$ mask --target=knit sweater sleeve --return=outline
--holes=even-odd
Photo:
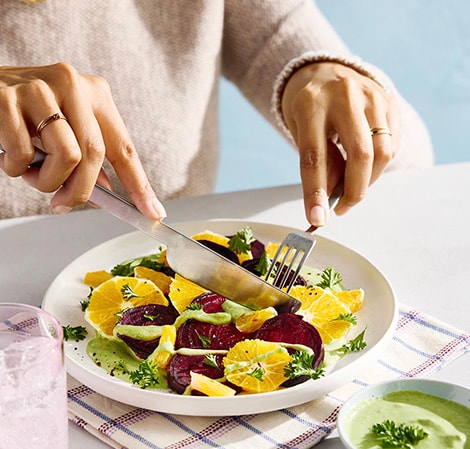
[[[281,99],[284,88],[291,75],[305,64],[324,61],[334,61],[350,67],[362,74],[373,79],[399,100],[402,121],[401,144],[400,153],[392,165],[398,167],[426,166],[433,163],[432,145],[425,125],[414,109],[401,96],[387,75],[380,69],[352,54],[312,0],[284,0],[280,3],[269,0],[226,0],[222,62],[222,74],[236,85],[259,112],[292,142],[290,133],[285,125],[281,108]]]
[[[365,64],[358,58],[352,55],[335,31],[316,6],[312,0],[284,0],[280,2],[273,2],[269,0],[228,0],[226,3],[222,68],[224,76],[238,86],[242,92],[265,117],[272,122],[283,123],[280,113],[279,101],[286,83],[291,75],[302,66],[311,62],[334,61],[347,65],[393,90],[390,80],[373,67]]]

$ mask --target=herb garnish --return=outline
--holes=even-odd
[[[324,369],[321,367],[315,369],[312,367],[315,355],[315,354],[304,351],[295,351],[292,355],[292,361],[287,364],[284,369],[284,376],[288,378],[292,379],[303,376],[307,376],[314,380],[319,378],[324,375]]]
[[[332,353],[340,355],[344,355],[349,352],[356,352],[364,349],[368,344],[364,341],[365,329],[364,329],[358,336],[350,340],[345,344],[339,348],[331,351]]]
[[[336,286],[341,289],[344,289],[342,283],[342,278],[341,274],[336,271],[333,267],[327,267],[321,272],[320,276],[322,280],[318,283],[316,285],[321,288],[333,290]]]
[[[347,313],[343,314],[340,314],[334,319],[331,321],[345,321],[351,323],[352,325],[356,325],[357,324],[357,320],[356,316],[351,313]]]
[[[264,377],[264,372],[262,368],[258,366],[259,367],[254,368],[251,372],[247,372],[246,374],[258,380],[259,381],[263,381]]]
[[[158,372],[154,368],[149,360],[146,360],[141,363],[137,369],[129,373],[129,377],[133,384],[137,384],[143,389],[151,387],[155,387],[160,384],[160,380]]]
[[[251,249],[251,243],[255,241],[251,227],[247,226],[232,236],[229,240],[228,244],[230,249],[237,254],[244,254],[248,253]]]
[[[271,263],[271,261],[266,251],[263,251],[255,268],[255,270],[261,275],[259,276],[263,276],[266,274]]]
[[[131,286],[128,284],[124,284],[121,289],[121,293],[124,298],[129,300],[130,299],[137,297],[139,297],[133,290]]]
[[[428,433],[424,431],[424,429],[418,426],[409,426],[402,423],[398,425],[393,421],[389,420],[386,420],[381,423],[377,423],[372,426],[372,431],[380,442],[382,448],[413,449],[418,442],[428,437]]]
[[[215,354],[207,354],[204,359],[203,363],[208,366],[214,367],[215,368],[219,368],[219,366],[217,362],[217,358]]]
[[[110,271],[113,276],[134,276],[134,267],[140,266],[152,269],[158,271],[163,271],[164,267],[163,263],[158,262],[160,258],[161,252],[150,255],[136,258],[121,263],[117,265]]]
[[[65,326],[62,326],[63,332],[63,337],[65,341],[72,340],[79,341],[85,339],[87,335],[87,331],[85,327],[81,326],[72,327],[69,325]]]

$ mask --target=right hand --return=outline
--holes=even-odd
[[[55,192],[51,201],[51,207],[57,213],[64,213],[79,205],[86,203],[96,182],[110,188],[110,183],[102,168],[104,158],[108,159],[138,209],[151,219],[160,220],[166,215],[164,208],[157,198],[150,184],[125,126],[112,97],[109,85],[100,77],[80,74],[68,64],[59,63],[54,65],[35,67],[0,67],[0,145],[6,152],[0,155],[0,168],[11,177],[22,176],[30,185],[43,192]],[[41,168],[28,168],[34,156],[33,144],[38,145],[47,154]],[[68,120],[55,120],[42,129],[40,141],[36,136],[36,127],[45,118],[60,111]]]

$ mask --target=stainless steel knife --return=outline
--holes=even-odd
[[[167,259],[170,266],[175,272],[205,288],[252,309],[258,309],[272,306],[281,312],[295,312],[300,307],[300,301],[258,277],[254,274],[179,231],[163,221],[153,221],[142,214],[134,205],[115,193],[99,185],[95,185],[89,201],[102,209],[155,239],[167,247]],[[41,163],[45,156],[44,152],[37,147],[34,163],[36,166]]]

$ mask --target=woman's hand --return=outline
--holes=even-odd
[[[34,187],[43,192],[55,192],[50,205],[56,213],[64,213],[87,202],[96,181],[110,188],[109,181],[102,169],[103,160],[107,158],[138,208],[150,218],[158,220],[165,216],[165,211],[151,187],[123,121],[114,103],[109,86],[101,77],[80,74],[68,64],[60,63],[54,65],[38,67],[0,67],[0,145],[6,152],[0,155],[0,167],[8,175],[14,177],[21,176]],[[47,155],[40,168],[28,168],[34,156],[33,143],[41,147]],[[65,119],[52,120],[40,130],[40,139],[37,135],[38,125],[56,112],[62,114]]]
[[[330,62],[318,62],[303,67],[293,74],[286,86],[282,100],[282,111],[288,127],[299,150],[300,158],[300,169],[306,215],[309,222],[317,226],[323,226],[328,221],[328,196],[343,176],[344,193],[335,210],[336,214],[342,214],[363,199],[369,185],[375,181],[383,172],[396,153],[398,147],[400,126],[398,104],[377,82],[342,64]],[[384,128],[373,135],[371,130],[375,128]],[[344,151],[337,147],[339,141]]]

